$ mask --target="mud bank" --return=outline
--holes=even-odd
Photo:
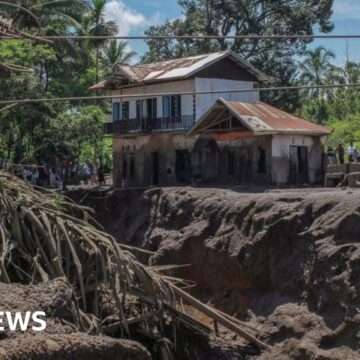
[[[204,300],[260,329],[265,334],[263,339],[273,346],[272,356],[263,355],[263,359],[360,359],[359,347],[360,335],[360,192],[356,190],[326,191],[322,190],[276,191],[259,194],[213,189],[170,188],[144,191],[136,190],[96,193],[73,193],[72,196],[95,209],[99,221],[121,242],[143,247],[157,253],[149,260],[156,264],[190,264],[191,266],[174,274],[196,281],[198,286],[192,291]]]

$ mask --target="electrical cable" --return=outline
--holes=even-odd
[[[295,86],[272,87],[266,88],[238,89],[212,90],[208,91],[188,92],[171,93],[175,96],[178,95],[196,95],[194,96],[211,94],[232,93],[266,92],[285,91],[317,89],[340,88],[353,88],[360,87],[360,83],[352,83],[348,84],[335,84],[317,85]],[[86,101],[106,99],[124,99],[150,97],[157,97],[168,96],[168,93],[153,93],[151,94],[143,94],[121,95],[105,95],[95,96],[73,97],[50,98],[28,99],[0,100],[0,105],[19,104],[28,104],[46,102],[82,101]]]

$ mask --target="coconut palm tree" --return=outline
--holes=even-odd
[[[115,21],[106,21],[104,13],[105,10],[106,0],[92,0],[90,5],[91,9],[89,16],[84,20],[84,23],[90,36],[115,36],[119,30],[118,26]],[[106,44],[106,40],[97,39],[92,41],[95,46],[96,52],[96,82],[100,81],[99,80],[99,66],[100,52],[100,48]]]
[[[309,50],[305,51],[304,56],[305,57],[303,61],[299,63],[300,75],[300,82],[305,85],[309,86],[322,85],[326,85],[328,71],[331,66],[331,60],[335,58],[335,55],[332,51],[328,50],[321,46],[319,46],[313,50]],[[308,93],[318,98],[323,97],[324,93],[321,89],[312,89]]]
[[[128,64],[133,58],[136,54],[136,52],[127,50],[128,43],[124,41],[117,42],[116,40],[111,40],[108,45],[104,49],[102,55],[102,62],[104,66],[106,73],[110,73],[112,69],[115,64]]]

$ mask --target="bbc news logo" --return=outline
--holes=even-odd
[[[36,332],[40,332],[45,330],[47,325],[44,319],[46,316],[45,312],[40,311],[32,312],[28,311],[24,313],[18,312],[14,312],[14,313],[6,311],[0,311],[0,332],[2,332],[9,329],[11,331],[19,331],[17,330],[26,331],[30,329]],[[30,320],[32,320],[32,324],[30,328]]]

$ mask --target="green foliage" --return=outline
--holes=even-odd
[[[261,35],[277,35],[300,34],[312,35],[315,26],[322,32],[329,32],[334,28],[331,18],[334,0],[270,0],[178,0],[178,4],[183,8],[184,17],[173,21],[167,21],[163,24],[150,27],[146,32],[147,35],[248,35],[254,34]],[[237,39],[232,41],[223,39],[214,40],[202,39],[170,40],[166,39],[160,41],[152,39],[147,41],[149,49],[141,61],[146,63],[183,57],[188,55],[201,54],[230,48],[264,72],[276,80],[274,85],[290,85],[296,77],[296,64],[295,55],[301,55],[310,40],[297,39],[276,41],[261,39]],[[300,99],[296,93],[282,93],[267,94],[265,100],[292,112],[300,106]]]
[[[106,118],[101,108],[97,106],[91,105],[90,106],[74,107],[59,114],[51,122],[49,127],[46,131],[47,133],[46,140],[43,144],[46,151],[43,150],[36,153],[38,157],[44,156],[46,154],[56,154],[68,156],[71,155],[82,161],[90,161],[96,163],[102,159],[106,145],[103,141],[103,124]]]
[[[306,85],[310,86],[319,85],[325,85],[327,82],[328,75],[331,68],[331,61],[335,58],[335,54],[321,46],[319,46],[314,50],[306,50],[304,54],[304,60],[299,64],[300,74],[300,83]],[[316,97],[320,99],[327,91],[322,89],[314,88],[307,91],[306,90],[306,94],[312,96]]]
[[[103,138],[102,126],[110,109],[110,101],[100,101],[96,105],[73,102],[22,104],[0,113],[0,156],[16,162],[26,162],[49,158],[55,155],[65,155],[76,157],[81,161],[103,161],[109,167],[111,163],[111,140]],[[6,62],[24,66],[33,69],[33,73],[24,75],[1,71],[0,76],[0,99],[12,99],[85,96],[94,95],[88,88],[109,71],[114,62],[128,62],[134,54],[127,51],[127,42],[90,41],[57,41],[50,45],[43,44],[28,40],[0,40],[0,62]],[[105,20],[104,13],[105,0],[64,0],[60,1],[42,0],[8,0],[28,9],[38,17],[42,27],[41,35],[66,35],[70,34],[89,35],[115,35],[118,30],[117,24]],[[13,19],[15,26],[29,33],[34,33],[38,30],[35,21],[24,12],[8,6],[1,6],[0,15]]]
[[[316,123],[321,124],[325,124],[329,119],[329,114],[330,108],[329,110],[328,102],[324,99],[315,99],[304,105],[302,111],[304,119],[305,118],[311,120]]]
[[[351,142],[354,142],[356,146],[360,146],[360,114],[354,115],[344,120],[339,120],[329,121],[328,126],[333,130],[333,134],[329,137],[328,144],[334,147],[341,143],[347,145]]]
[[[119,42],[115,40],[111,40],[107,46],[104,49],[102,56],[102,62],[105,68],[106,74],[110,74],[115,64],[128,64],[136,54],[134,51],[127,51],[128,44],[124,41]]]

